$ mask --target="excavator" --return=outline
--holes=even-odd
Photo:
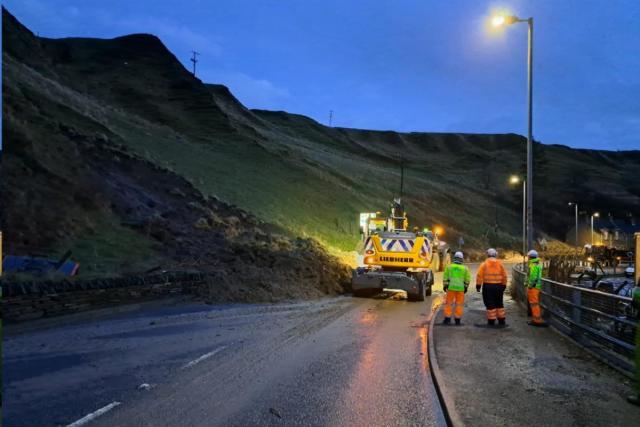
[[[356,268],[352,275],[352,291],[354,296],[359,297],[371,296],[385,289],[406,291],[408,301],[424,301],[426,296],[431,295],[434,281],[434,275],[431,266],[433,259],[433,242],[426,234],[415,229],[410,232],[407,216],[402,204],[401,198],[395,198],[391,208],[391,215],[387,217],[380,217],[378,212],[370,214],[361,214],[361,224],[364,241],[364,251],[363,262],[366,266]]]

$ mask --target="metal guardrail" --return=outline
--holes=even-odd
[[[555,328],[598,356],[611,366],[629,375],[634,373],[634,354],[635,350],[634,339],[635,331],[638,326],[638,314],[632,307],[632,299],[630,298],[554,281],[543,278],[540,300],[544,317]],[[516,265],[513,270],[511,289],[512,296],[526,307],[528,303],[526,293],[525,276],[522,265]]]

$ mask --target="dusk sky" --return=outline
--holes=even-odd
[[[294,112],[328,123],[329,109],[334,111],[334,126],[407,131],[490,133],[526,133],[526,24],[516,24],[499,33],[486,31],[487,16],[494,9],[506,9],[523,18],[535,17],[534,102],[534,137],[542,143],[615,150],[640,149],[640,0],[601,0],[516,0],[505,2],[458,0],[353,0],[237,0],[233,1],[95,0],[5,0],[2,4],[30,29],[41,36],[56,38],[74,36],[109,38],[132,33],[153,33],[190,69],[190,50],[201,51],[198,75],[205,82],[226,84],[247,107]]]

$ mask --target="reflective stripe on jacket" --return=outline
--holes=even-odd
[[[494,258],[490,258],[481,264],[478,270],[476,278],[476,284],[480,285],[485,284],[500,284],[506,286],[507,282],[507,273],[504,267],[500,261]]]
[[[534,258],[529,260],[529,271],[527,283],[529,288],[534,288],[541,289],[542,272],[542,268],[539,258]]]
[[[468,286],[471,280],[470,270],[465,266],[461,264],[454,263],[450,265],[445,269],[443,277],[443,281],[445,285],[448,285],[448,289],[452,291],[464,291],[466,286]]]

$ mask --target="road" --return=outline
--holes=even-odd
[[[441,303],[438,291],[423,303],[411,303],[388,295],[373,299],[337,297],[307,302],[275,304],[247,304],[207,305],[191,303],[156,303],[118,313],[94,316],[89,320],[66,320],[60,325],[28,331],[7,327],[4,343],[4,421],[7,426],[50,426],[67,425],[80,420],[91,420],[90,425],[118,426],[313,425],[446,425],[429,372],[427,357],[427,324],[433,305]],[[436,289],[441,288],[441,280],[438,274]]]

